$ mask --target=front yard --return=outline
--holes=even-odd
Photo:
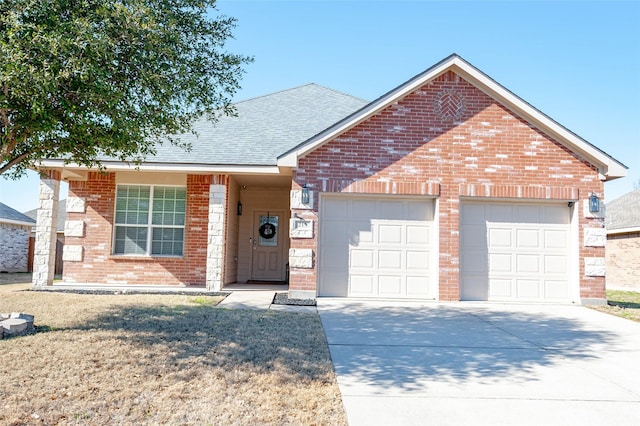
[[[0,312],[20,311],[33,314],[38,331],[36,335],[0,340],[0,425],[42,424],[52,425],[91,424],[314,424],[341,425],[346,421],[324,334],[317,315],[274,311],[229,310],[212,307],[219,301],[211,296],[158,295],[90,295],[26,291],[29,284],[6,284],[0,286]]]

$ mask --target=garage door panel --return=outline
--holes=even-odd
[[[320,285],[323,290],[323,295],[331,297],[343,297],[348,295],[348,286],[349,278],[345,270],[339,271],[332,271],[324,270],[320,280]]]
[[[536,229],[516,229],[516,243],[517,247],[521,248],[532,249],[539,249],[542,247],[541,240],[540,231]]]
[[[433,221],[434,212],[433,203],[426,203],[422,201],[409,201],[406,203],[407,211],[405,215],[405,220],[414,221]]]
[[[434,240],[432,236],[433,200],[404,199],[395,196],[383,197],[322,196],[319,229],[321,239],[319,268],[320,295],[325,295],[325,285],[337,292],[325,278],[330,274],[342,269],[348,282],[340,284],[346,287],[347,295],[358,297],[434,297],[433,290],[436,286],[429,286],[434,272],[430,261],[433,251]],[[347,236],[342,237],[342,248],[337,244],[324,245],[325,241],[340,241],[340,233]],[[339,208],[339,213],[326,214],[326,209]],[[342,203],[330,203],[335,199],[341,199]],[[339,261],[340,255],[348,260],[344,261]]]
[[[485,225],[485,205],[477,203],[479,204],[471,204],[465,205],[461,213],[461,222],[466,225]]]
[[[497,299],[509,299],[513,297],[512,284],[512,279],[494,279],[489,280],[489,297]]]
[[[376,219],[392,220],[401,220],[405,219],[405,205],[392,200],[386,201],[379,201],[379,209]]]
[[[417,276],[410,275],[406,277],[406,288],[407,296],[417,298],[429,297],[432,293],[428,280],[424,275]]]
[[[537,300],[542,298],[541,289],[541,280],[523,279],[516,279],[516,294],[518,299],[522,299]]]
[[[406,225],[406,235],[405,240],[408,245],[429,245],[430,241],[429,235],[430,233],[430,228],[427,226],[410,225]]]
[[[345,218],[349,216],[348,211],[348,204],[347,200],[343,199],[335,198],[323,200],[324,205],[323,216],[323,220],[340,219]]]
[[[478,225],[471,225],[464,223],[461,230],[461,244],[467,249],[473,250],[478,249],[485,250],[487,246],[487,231],[486,224]]]
[[[351,219],[371,219],[371,212],[375,211],[375,201],[366,199],[361,199],[357,200],[352,200],[350,204],[351,207],[349,215],[344,217]],[[350,203],[346,199],[345,202]]]
[[[429,263],[429,251],[406,251],[406,270],[428,270],[430,266]]]
[[[565,255],[544,255],[544,274],[557,274],[564,275],[568,273],[568,257]]]
[[[350,222],[344,226],[348,227],[348,232],[351,237],[349,241],[353,245],[358,245],[362,243],[372,243],[374,240],[372,225],[370,221],[360,221]]]
[[[380,296],[393,297],[398,297],[402,295],[402,277],[398,276],[390,276],[382,275],[378,277],[378,287]]]
[[[487,253],[484,251],[472,251],[470,250],[465,253],[461,260],[461,267],[464,272],[469,275],[469,282],[477,282],[473,279],[479,275],[484,276],[488,273],[488,264]]]
[[[403,227],[400,225],[378,225],[378,242],[381,244],[402,244],[402,235]]]
[[[371,275],[366,275],[350,274],[350,279],[349,294],[356,296],[370,296],[377,293],[377,289],[374,288],[374,277]]]
[[[488,214],[492,222],[514,222],[513,206],[509,205],[499,204],[488,204],[486,209],[484,213],[484,218]]]
[[[549,206],[542,211],[543,212],[542,216],[544,223],[549,224],[561,224],[566,225],[570,224],[570,220],[569,209],[563,205],[558,205],[556,206]]]
[[[484,203],[469,202],[461,205],[460,265],[461,269],[461,293],[463,300],[472,300],[479,295],[486,294],[489,300],[569,301],[570,250],[572,238],[570,223],[570,211],[565,204],[488,202]]]
[[[554,280],[545,280],[544,283],[545,294],[546,298],[551,299],[562,300],[566,299],[566,297],[568,290],[568,286],[566,281]]]
[[[569,243],[569,232],[566,230],[544,230],[544,236],[545,248],[554,249],[560,249],[564,250],[568,249]]]
[[[507,228],[490,228],[489,233],[488,241],[491,247],[501,248],[505,249],[509,249],[513,247],[513,229]]]
[[[516,273],[520,274],[524,273],[533,274],[539,274],[541,271],[541,256],[538,254],[519,254],[515,256],[516,260]]]
[[[512,254],[489,253],[489,268],[491,272],[498,273],[506,273],[510,274],[514,272],[514,269],[512,263]]]
[[[350,266],[353,268],[374,268],[374,251],[370,249],[360,249],[358,250],[351,250],[350,253],[351,258],[349,267]]]
[[[324,231],[320,240],[321,244],[325,245],[328,244],[344,244],[348,242],[349,233],[347,231],[347,226],[344,222],[330,221],[326,221]]]
[[[402,267],[402,259],[403,251],[399,250],[378,250],[378,268],[387,270],[389,269],[400,270]]]

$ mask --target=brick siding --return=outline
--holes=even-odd
[[[210,183],[227,183],[227,176],[209,175],[188,175],[184,255],[180,257],[149,257],[137,256],[133,257],[112,255],[112,246],[114,211],[116,192],[116,173],[105,174],[90,172],[87,181],[69,181],[69,197],[77,197],[85,199],[86,213],[69,212],[66,220],[83,220],[85,224],[85,237],[68,237],[65,243],[69,245],[83,245],[83,262],[64,262],[64,282],[72,283],[175,285],[191,285],[204,286],[206,281],[207,234],[208,224]]]
[[[316,220],[319,192],[358,192],[375,194],[440,195],[439,267],[440,271],[439,300],[459,300],[459,204],[462,196],[532,199],[586,199],[593,190],[602,198],[603,186],[594,167],[453,72],[449,71],[302,158],[293,177],[293,190],[307,184],[314,192],[316,210],[311,212],[293,211]],[[580,261],[580,298],[604,298],[604,277],[585,277],[584,264]],[[290,290],[316,290],[316,267],[309,269],[292,269],[290,275]],[[453,93],[464,102],[451,119],[437,111],[437,98],[448,93]],[[581,234],[579,257],[604,257],[604,247],[583,247]],[[291,248],[311,248],[317,253],[317,228],[312,240],[295,239],[291,240]],[[600,221],[583,218],[582,209],[578,211],[580,235],[584,227],[600,227]]]
[[[607,287],[614,289],[625,289],[629,290],[640,291],[640,231],[635,233],[617,234],[607,236],[606,258],[607,278]]]

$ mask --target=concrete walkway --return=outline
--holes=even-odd
[[[318,309],[327,338],[344,404],[350,425],[640,425],[640,324],[581,307],[565,306],[480,304],[458,303],[454,304],[373,302],[319,298]]]
[[[242,285],[231,285],[227,286],[222,290],[232,292],[224,300],[216,306],[220,308],[235,309],[257,309],[299,312],[316,313],[317,311],[315,306],[299,306],[274,304],[272,303],[277,292],[285,292],[289,289],[287,285],[266,285],[262,284],[254,285],[240,284]]]

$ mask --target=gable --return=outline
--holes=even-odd
[[[562,187],[570,180],[579,179],[585,182],[597,180],[597,168],[507,108],[452,71],[447,71],[397,101],[300,158],[296,178],[300,182],[323,181],[326,191],[342,191],[355,181],[370,180],[398,183],[413,181],[439,183],[446,181],[461,184],[467,182],[509,182],[522,185],[550,185]]]
[[[602,180],[610,180],[626,175],[626,166],[611,157],[560,125],[500,85],[455,54],[374,101],[357,112],[339,122],[302,144],[279,157],[278,166],[297,167],[300,159],[342,134],[377,115],[410,95],[421,92],[425,86],[443,76],[454,76],[453,80],[470,84],[480,92],[492,99],[526,123],[538,129],[572,153],[593,165],[598,171]],[[465,107],[475,102],[473,98],[459,98],[454,87],[448,92],[443,92],[439,98],[435,100],[428,114],[444,114],[441,116],[456,123],[462,118]],[[459,106],[463,109],[458,111]]]

